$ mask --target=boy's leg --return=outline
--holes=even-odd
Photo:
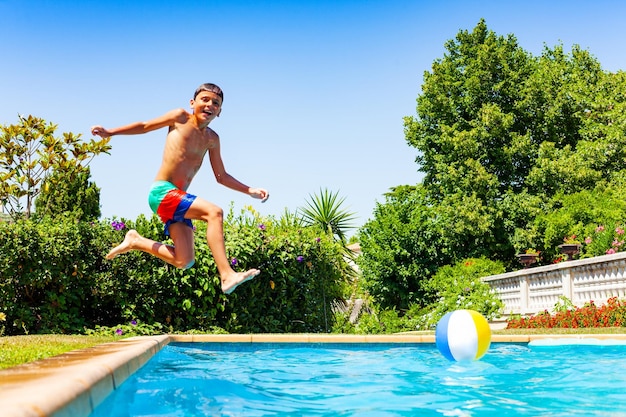
[[[193,235],[193,230],[183,223],[172,223],[169,228],[171,237],[175,244],[174,246],[168,245],[143,237],[137,231],[133,230],[128,231],[123,242],[111,250],[106,256],[107,259],[111,259],[120,254],[125,253],[131,250],[139,250],[150,254],[170,264],[179,268],[187,268],[193,265],[194,256]]]
[[[201,198],[196,198],[186,213],[185,217],[191,219],[200,219],[207,222],[207,242],[214,258],[220,277],[223,291],[227,294],[233,292],[238,285],[253,278],[261,272],[257,269],[251,269],[245,272],[235,272],[231,267],[226,255],[224,240],[223,225],[223,210],[219,207]]]

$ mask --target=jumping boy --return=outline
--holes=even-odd
[[[165,224],[165,231],[173,241],[173,246],[153,241],[142,236],[135,230],[128,231],[123,242],[111,250],[106,256],[107,260],[131,250],[138,250],[149,253],[176,267],[185,269],[191,267],[195,261],[192,219],[207,221],[207,241],[215,260],[220,277],[223,292],[230,295],[238,285],[253,278],[261,272],[257,269],[251,269],[245,272],[235,272],[231,267],[226,255],[223,232],[223,210],[216,205],[186,192],[193,178],[200,168],[207,152],[217,182],[231,189],[245,193],[264,202],[269,198],[268,190],[260,188],[252,188],[240,182],[226,172],[221,156],[219,135],[208,126],[221,112],[223,92],[216,84],[206,83],[199,86],[190,102],[193,113],[189,113],[182,108],[173,110],[157,118],[144,122],[138,122],[112,129],[96,126],[91,127],[91,133],[103,138],[119,135],[142,134],[168,126],[162,163],[149,194],[149,205]]]

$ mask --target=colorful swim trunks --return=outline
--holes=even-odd
[[[183,222],[190,227],[193,227],[191,220],[184,217],[189,208],[197,197],[177,188],[175,185],[167,181],[157,181],[152,186],[149,193],[149,204],[154,213],[158,214],[160,218],[165,224],[165,234],[169,236],[169,225],[176,222]]]

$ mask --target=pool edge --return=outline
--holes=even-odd
[[[3,417],[86,417],[112,392],[167,344],[174,342],[288,343],[435,343],[435,334],[415,333],[384,335],[340,335],[318,334],[227,334],[140,336],[70,352],[64,354],[0,371],[0,407]],[[626,334],[603,334],[547,335],[492,335],[492,343],[527,343],[534,340],[553,338],[582,339],[591,338],[603,340],[613,339],[626,340]]]
[[[41,417],[45,416],[64,417],[73,417],[88,416],[107,396],[147,362],[171,340],[168,335],[161,336],[141,336],[99,345],[91,348],[77,350],[53,357],[6,369],[0,371],[0,407],[3,417]]]

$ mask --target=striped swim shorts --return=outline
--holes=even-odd
[[[149,193],[149,204],[153,212],[157,214],[165,225],[165,234],[169,236],[169,225],[178,222],[183,222],[190,227],[193,227],[191,220],[184,217],[189,208],[196,198],[196,196],[179,189],[173,184],[167,181],[156,181],[152,186]]]

